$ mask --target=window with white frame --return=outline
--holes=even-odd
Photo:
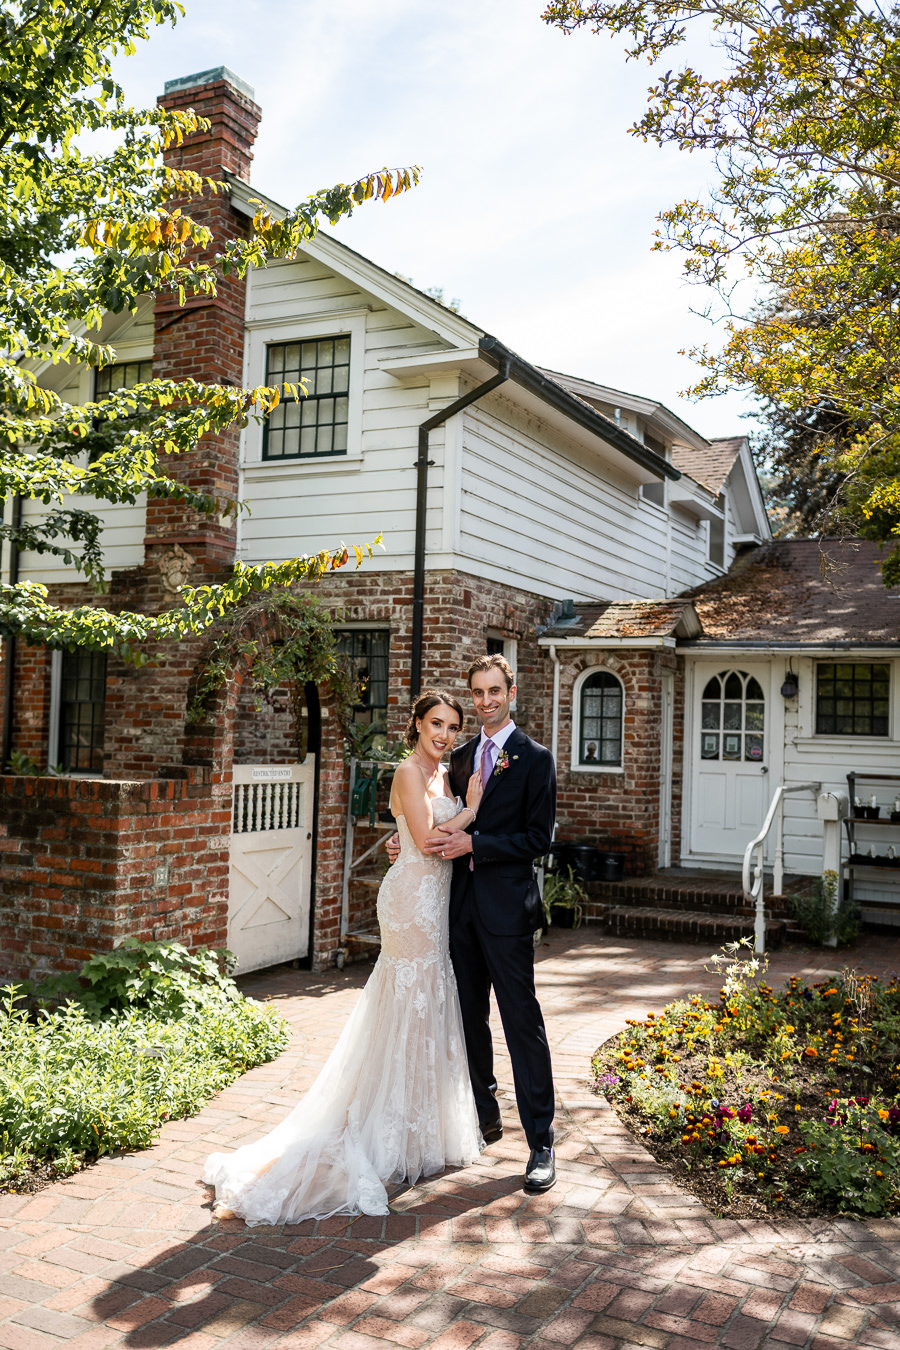
[[[604,770],[622,768],[623,758],[624,691],[620,680],[608,670],[593,668],[584,672],[578,679],[573,690],[573,743],[572,768]]]
[[[282,389],[282,401],[267,417],[263,439],[263,460],[317,457],[346,454],[348,441],[350,365],[350,336],[343,335],[288,342],[270,343],[266,349],[266,384]],[[298,399],[284,389],[285,385],[299,385],[302,380],[307,392]]]
[[[889,736],[890,667],[888,663],[871,663],[851,662],[843,663],[819,662],[816,666],[816,697],[815,726],[817,735],[854,736]]]

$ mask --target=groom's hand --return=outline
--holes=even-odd
[[[391,865],[396,861],[400,851],[400,845],[399,836],[396,832],[389,837],[384,846],[389,856],[389,862]]]
[[[453,859],[463,856],[472,852],[472,838],[465,830],[457,829],[442,830],[439,834],[426,838],[424,850],[426,854],[441,856],[447,859]]]

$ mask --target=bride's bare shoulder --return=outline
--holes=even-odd
[[[421,772],[415,763],[408,759],[399,764],[393,774],[393,786],[403,792],[415,791],[420,793],[424,788]]]

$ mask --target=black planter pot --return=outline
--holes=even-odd
[[[571,907],[556,905],[550,905],[551,922],[553,926],[570,929],[574,928],[575,922],[575,910]]]
[[[551,852],[555,859],[556,869],[564,873],[570,867],[574,877],[584,882],[621,880],[624,874],[625,855],[584,841],[557,841],[552,845]]]

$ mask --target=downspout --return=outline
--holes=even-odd
[[[503,356],[498,374],[448,405],[420,424],[418,431],[418,458],[416,462],[417,476],[411,657],[410,670],[410,699],[415,699],[421,687],[422,656],[424,621],[426,543],[426,517],[429,461],[428,448],[430,431],[443,423],[509,379],[510,362],[508,356]]]
[[[13,713],[14,697],[14,674],[16,658],[16,637],[11,635],[4,640],[4,682],[2,716],[2,726],[0,726],[0,772],[6,772],[9,759],[12,752]],[[10,539],[9,548],[8,581],[10,586],[16,586],[19,576],[20,556],[18,546]],[[21,524],[22,510],[22,498],[17,495],[12,498],[11,513],[11,527],[16,530]]]
[[[549,646],[549,655],[554,667],[553,674],[552,716],[551,733],[551,751],[555,764],[558,756],[558,732],[559,710],[560,674],[560,662],[555,643]]]

